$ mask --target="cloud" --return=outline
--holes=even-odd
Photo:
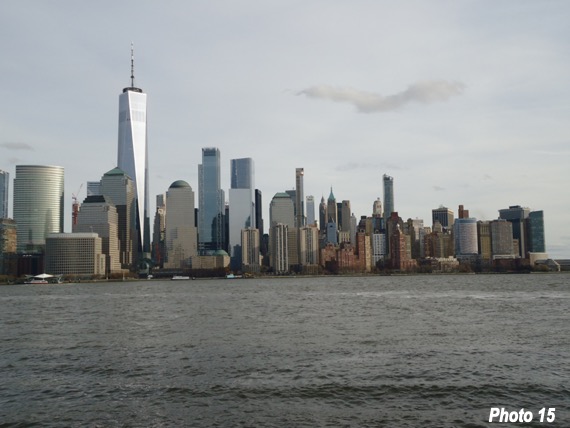
[[[303,90],[297,93],[297,95],[304,95],[311,98],[326,99],[335,102],[343,102],[351,104],[356,107],[359,112],[364,113],[371,113],[392,111],[400,108],[412,102],[416,102],[426,104],[446,101],[451,97],[461,95],[465,87],[463,83],[458,82],[438,81],[425,81],[412,84],[404,91],[391,95],[385,96],[375,93],[362,91],[350,88],[334,87],[326,85],[314,86]]]
[[[348,162],[350,163],[343,164],[336,167],[337,172],[338,171],[347,171],[361,169],[365,169],[378,168],[378,166],[373,164],[368,163]]]
[[[32,151],[34,150],[32,146],[26,143],[11,143],[7,142],[9,143],[0,143],[0,147],[2,147],[11,150],[27,150]]]
[[[445,189],[445,188],[435,185],[433,186],[432,186],[435,191],[444,191]]]

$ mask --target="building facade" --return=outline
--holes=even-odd
[[[63,232],[64,222],[64,167],[56,166],[30,165],[17,165],[14,183],[14,219],[17,224],[18,252],[29,252],[34,253],[43,252],[48,234]]]
[[[231,187],[229,191],[229,217],[228,221],[229,229],[229,253],[231,260],[231,265],[232,269],[236,270],[240,268],[242,264],[242,229],[257,228],[256,221],[255,186],[254,179],[254,163],[252,158],[243,158],[241,159],[232,159],[230,163],[231,169]]]
[[[218,148],[202,148],[202,163],[198,165],[199,195],[199,205],[198,234],[199,244],[198,249],[201,254],[206,254],[213,251],[222,250],[226,247],[225,242],[225,199],[224,192],[221,188],[221,171],[220,167],[221,163],[220,152]]]
[[[46,247],[45,258],[46,272],[53,275],[74,275],[91,277],[96,276],[104,276],[106,272],[105,261],[105,256],[102,251],[102,241],[97,233],[54,233],[48,235],[46,239]]]
[[[194,193],[191,187],[186,181],[179,180],[172,183],[166,194],[165,237],[166,259],[164,264],[166,268],[178,269],[189,268],[191,264],[191,258],[198,254],[198,249],[197,230],[195,226],[195,202]]]
[[[137,240],[138,247],[134,250],[141,254],[150,252],[149,190],[148,173],[147,109],[147,94],[134,85],[133,52],[131,48],[131,86],[124,88],[119,98],[118,154],[117,166],[127,174],[133,181],[135,193],[135,212]]]
[[[0,169],[0,219],[8,218],[8,211],[9,189],[9,173]]]

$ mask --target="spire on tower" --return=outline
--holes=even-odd
[[[134,45],[132,41],[131,44],[131,87],[134,87]]]

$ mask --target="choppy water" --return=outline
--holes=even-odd
[[[570,304],[570,275],[491,275],[340,278],[175,281],[37,286],[0,286],[0,427],[49,426],[131,427],[218,426],[318,427],[322,426],[451,427],[486,427],[491,407],[533,410],[536,423],[523,426],[570,426],[570,326],[568,312]],[[554,424],[537,423],[540,408],[557,408]]]

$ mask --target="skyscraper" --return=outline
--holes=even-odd
[[[18,252],[44,252],[47,234],[54,233],[62,233],[64,225],[64,167],[56,166],[24,165],[17,165],[14,183],[14,219],[17,224],[17,246]]]
[[[383,184],[384,206],[384,224],[387,224],[388,219],[391,217],[391,213],[394,212],[394,185],[393,178],[385,174],[383,176]]]
[[[519,250],[517,255],[523,258],[525,258],[528,251],[527,237],[525,224],[530,212],[530,208],[524,208],[519,205],[511,206],[507,209],[499,209],[499,218],[509,221],[512,225],[512,237],[518,240],[519,244]]]
[[[273,227],[274,225],[279,223],[284,224],[292,228],[294,225],[295,218],[294,217],[294,210],[293,201],[287,193],[284,192],[280,193],[276,193],[272,199],[270,205],[270,227]]]
[[[454,214],[452,210],[443,206],[439,206],[441,207],[432,210],[432,226],[437,220],[441,224],[444,230],[449,230],[453,227],[454,219]]]
[[[546,250],[545,242],[544,219],[544,215],[542,210],[540,211],[534,211],[530,212],[527,220],[528,238],[528,242],[529,252],[540,253],[544,253]]]
[[[9,173],[0,169],[0,219],[8,218],[8,209],[9,187]]]
[[[304,227],[306,223],[305,209],[304,204],[305,204],[304,195],[304,168],[296,168],[296,194],[295,192],[296,226],[297,228]]]
[[[218,148],[202,148],[202,164],[198,164],[199,194],[199,209],[198,228],[199,250],[202,255],[206,254],[210,251],[222,250],[225,246],[224,238],[225,234],[224,220],[225,204],[225,198],[224,193],[221,187],[220,152]]]
[[[142,90],[134,86],[134,59],[133,50],[131,45],[131,86],[124,88],[119,98],[118,158],[117,164],[134,182],[136,205],[136,228],[139,236],[138,243],[138,252],[148,253],[150,249],[149,195],[148,182],[148,154],[147,131],[147,96]]]
[[[310,195],[306,197],[306,222],[307,226],[310,226],[315,224],[315,205],[314,196]]]
[[[194,213],[195,203],[193,190],[187,182],[182,180],[178,180],[171,184],[166,194],[166,216],[165,220],[166,234],[165,242],[166,252],[166,260],[165,267],[172,268],[184,268],[190,266],[189,259],[197,255],[197,231],[195,226]]]
[[[229,252],[231,259],[231,265],[234,270],[241,268],[242,258],[242,229],[256,228],[256,213],[255,198],[254,175],[254,164],[251,158],[231,159],[231,188],[229,191]]]

